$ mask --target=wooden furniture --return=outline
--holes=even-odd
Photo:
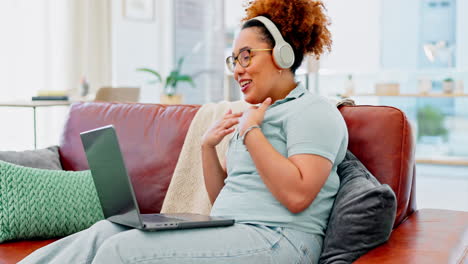
[[[96,101],[117,102],[138,102],[139,100],[140,92],[140,88],[134,87],[101,87],[97,92],[94,100]]]

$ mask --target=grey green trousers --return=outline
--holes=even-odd
[[[104,220],[95,224],[88,229],[64,238],[34,252],[19,263],[61,263],[138,263],[142,264],[153,263],[202,263],[213,264],[217,263],[242,264],[253,263],[257,264],[266,263],[290,264],[301,263],[317,263],[322,244],[322,237],[286,228],[237,223],[233,226],[225,227],[177,230],[150,232],[129,228]]]

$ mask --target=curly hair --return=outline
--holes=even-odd
[[[241,21],[246,21],[257,16],[264,16],[273,21],[278,28],[285,40],[293,47],[295,55],[295,61],[290,70],[294,73],[301,64],[305,54],[314,54],[318,60],[322,53],[326,50],[330,51],[332,42],[331,34],[327,27],[330,23],[329,19],[325,14],[326,9],[322,2],[318,0],[256,0],[247,2],[246,15]],[[260,27],[263,38],[266,42],[274,46],[274,40],[272,36],[260,21],[253,20],[243,24],[242,30],[249,27]]]

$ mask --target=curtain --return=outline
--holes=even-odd
[[[0,31],[2,38],[0,45],[0,101],[17,100],[28,100],[40,90],[70,90],[76,92],[82,77],[86,77],[91,85],[91,89],[111,83],[111,46],[110,42],[111,30],[110,0],[66,0],[13,0],[0,2]]]
[[[78,95],[81,78],[86,77],[90,85],[91,92],[95,92],[100,86],[111,84],[111,0],[7,0],[0,2],[0,102],[21,101],[28,101],[40,90],[68,90],[71,96]],[[31,149],[33,145],[32,109],[0,107],[0,124],[10,124],[0,131],[0,150],[14,150]],[[59,138],[68,109],[62,107],[38,108],[37,115],[37,129],[38,147],[43,147],[54,144],[58,144]]]

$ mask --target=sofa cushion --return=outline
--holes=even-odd
[[[27,167],[56,170],[61,170],[62,168],[61,164],[58,150],[58,146],[52,146],[47,148],[34,150],[18,151],[0,151],[0,160]]]
[[[379,183],[375,178],[352,153],[348,151],[343,161],[338,167],[338,172],[341,181],[339,190],[330,217],[323,246],[323,251],[320,258],[320,263],[351,263],[359,257],[371,249],[387,241],[390,235],[396,214],[396,198],[394,193],[388,185]]]
[[[0,241],[36,238],[49,238],[68,235],[84,229],[103,218],[102,212],[90,171],[83,171],[77,172],[31,168],[0,161]]]

